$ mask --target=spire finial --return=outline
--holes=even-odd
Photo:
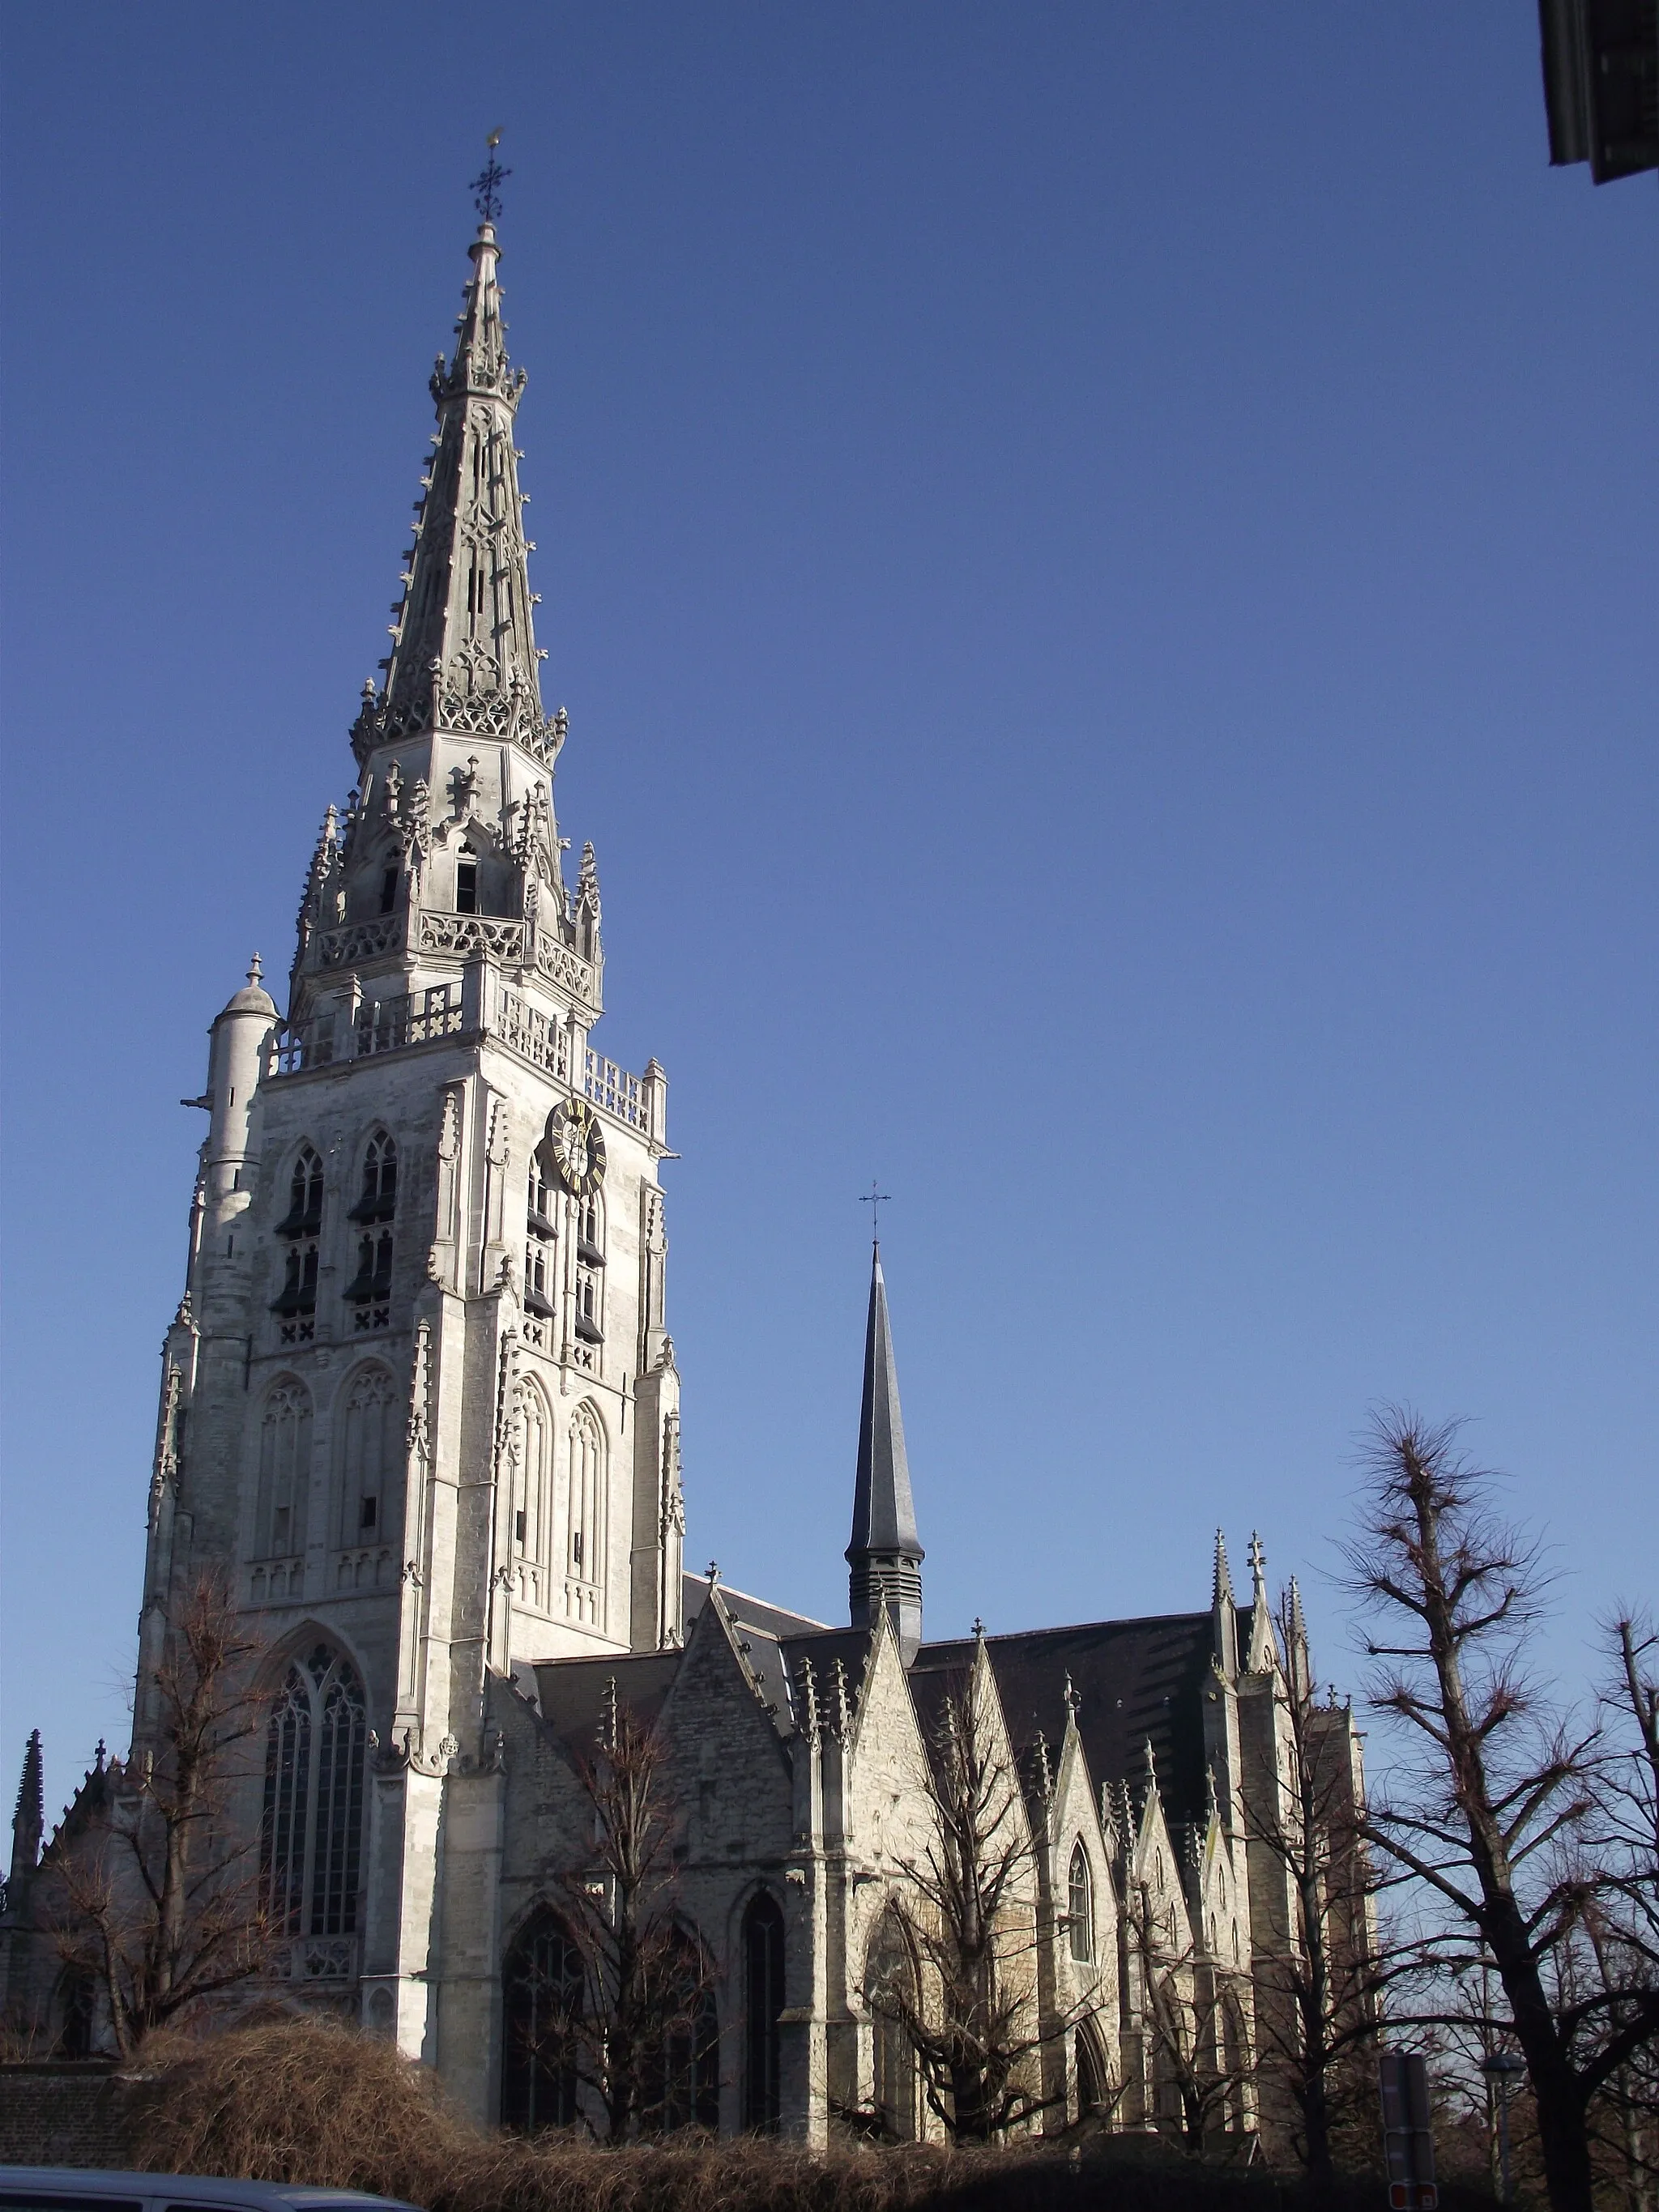
[[[257,950],[252,954],[246,978],[249,987],[258,987],[262,980],[263,969],[260,954]]]
[[[493,223],[501,212],[501,185],[513,172],[499,164],[495,155],[502,136],[500,129],[490,131],[487,139],[488,161],[479,175],[471,180],[469,187],[475,194],[475,207],[482,222]]]
[[[880,1192],[878,1179],[873,1177],[870,1191],[861,1196],[860,1202],[870,1204],[872,1207],[872,1246],[878,1254],[879,1247],[878,1232],[878,1210],[880,1203],[890,1201],[890,1194]]]

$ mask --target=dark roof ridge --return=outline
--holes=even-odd
[[[1052,1625],[1036,1628],[984,1632],[982,1638],[975,1638],[971,1632],[959,1637],[927,1640],[919,1648],[918,1659],[930,1650],[941,1650],[981,1640],[988,1644],[1002,1641],[1077,1633],[1093,1629],[1155,1626],[1174,1622],[1209,1621],[1209,1607],[1152,1615],[1130,1616]]]

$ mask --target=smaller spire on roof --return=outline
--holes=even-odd
[[[884,1610],[897,1632],[903,1663],[908,1667],[921,1640],[921,1564],[924,1553],[915,1523],[883,1269],[874,1240],[852,1531],[845,1555],[849,1565],[849,1620],[854,1626],[871,1628]]]
[[[38,1863],[44,1827],[43,1766],[40,1731],[35,1729],[27,1739],[13,1822],[13,1844],[11,1858],[11,1880],[17,1882],[31,1874]]]
[[[1212,1602],[1218,1603],[1224,1599],[1235,1602],[1225,1545],[1224,1533],[1218,1526],[1215,1533],[1214,1565],[1212,1583]]]

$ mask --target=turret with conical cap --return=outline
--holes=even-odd
[[[884,1610],[897,1634],[906,1665],[915,1656],[921,1636],[921,1548],[914,1511],[883,1270],[878,1242],[873,1250],[852,1536],[845,1555],[849,1564],[849,1618],[854,1626],[872,1627]]]

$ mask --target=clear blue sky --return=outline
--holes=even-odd
[[[1659,1583],[1654,1249],[1655,211],[1651,179],[1605,188],[1549,168],[1529,5],[757,4],[11,5],[5,9],[6,1323],[4,1757],[46,1728],[54,1808],[100,1730],[117,1741],[136,1620],[161,1334],[179,1297],[208,1024],[258,945],[279,975],[318,819],[350,781],[345,731],[382,643],[431,416],[423,382],[458,304],[483,134],[504,128],[507,313],[531,384],[520,417],[550,701],[569,708],[562,826],[599,847],[608,941],[606,1051],[671,1073],[671,1319],[685,1375],[690,1546],[738,1583],[835,1619],[843,1607],[872,1175],[894,1194],[884,1236],[933,1633],[1203,1605],[1213,1525],[1310,1579],[1322,1674],[1354,1679],[1329,1566],[1370,1401],[1458,1413],[1558,1545],[1565,1610],[1551,1661],[1571,1681],[1596,1607]]]

